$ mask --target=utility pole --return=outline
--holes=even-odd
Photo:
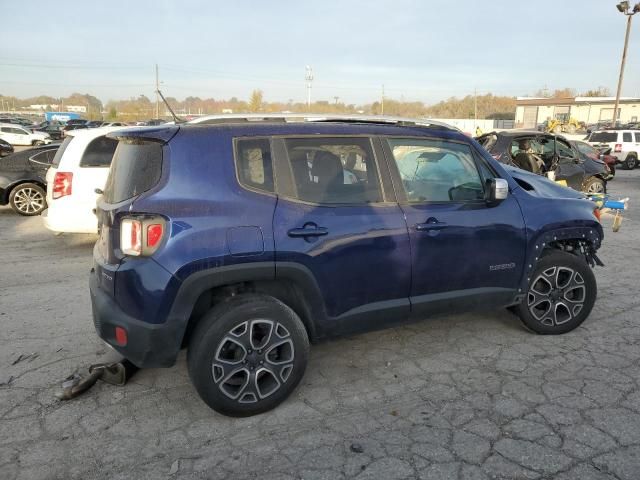
[[[337,105],[338,104],[339,96],[335,96],[333,97],[335,101],[335,105]]]
[[[627,21],[623,51],[617,88],[616,97],[612,119],[611,127],[615,127],[619,117],[618,112],[619,104],[621,93],[625,65],[632,18],[632,16],[640,11],[640,3],[638,3],[631,9],[628,1],[623,1],[616,5],[617,9],[622,13],[627,16]]]
[[[312,109],[311,108],[311,94],[312,82],[314,78],[311,66],[307,65],[305,68],[305,77],[307,92],[307,102],[308,110]]]
[[[384,106],[385,92],[385,88],[383,83],[382,87],[381,98],[381,115],[384,115]]]
[[[159,79],[158,64],[155,64],[155,68],[156,88],[156,105],[155,118],[158,119],[159,117]]]
[[[474,120],[476,123],[477,125],[477,89],[474,89]]]

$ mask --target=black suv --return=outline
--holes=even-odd
[[[552,134],[530,131],[518,130],[514,131],[490,132],[477,138],[478,142],[499,162],[515,166],[530,172],[542,175],[549,175],[557,181],[564,181],[568,187],[587,193],[606,193],[606,186],[610,171],[604,162],[592,159],[582,153],[563,137]]]
[[[542,334],[560,334],[574,329],[588,317],[596,299],[596,281],[591,268],[604,235],[594,205],[580,194],[536,175],[502,165],[465,134],[442,124],[394,119],[260,116],[198,119],[199,125],[170,125],[117,131],[109,135],[119,141],[104,192],[97,205],[101,236],[95,246],[90,286],[95,326],[99,336],[139,367],[171,367],[181,347],[188,347],[188,372],[199,394],[210,407],[229,415],[252,415],[275,407],[293,391],[306,369],[310,341],[391,326],[418,319],[484,308],[512,307],[529,329]]]

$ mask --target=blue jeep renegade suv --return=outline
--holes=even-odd
[[[188,348],[188,372],[200,396],[212,409],[229,415],[246,416],[269,410],[287,398],[302,378],[307,362],[310,341],[385,327],[432,316],[486,308],[510,307],[532,332],[558,335],[578,327],[590,313],[596,299],[596,283],[592,268],[604,234],[592,204],[579,193],[532,174],[496,162],[477,142],[443,124],[383,118],[255,117],[210,118],[197,125],[170,125],[111,133],[119,142],[105,189],[97,207],[100,229],[90,283],[94,322],[99,336],[139,367],[171,367],[181,347]]]

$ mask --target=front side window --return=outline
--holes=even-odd
[[[111,165],[112,159],[119,141],[102,136],[91,141],[88,145],[83,155],[80,163],[80,167],[107,167]]]
[[[236,141],[236,165],[239,181],[244,186],[270,192],[274,191],[273,169],[272,162],[270,140],[262,138],[260,139],[240,139]]]
[[[290,138],[285,140],[288,161],[294,184],[294,197],[302,201],[324,204],[364,204],[382,202],[382,195],[376,163],[369,138]]]
[[[414,139],[389,139],[388,143],[399,171],[403,186],[409,202],[446,202],[479,201],[485,198],[483,183],[475,162],[471,149],[468,145],[438,140]]]
[[[636,143],[640,143],[640,133],[636,132],[635,134],[634,132],[635,137],[635,141]]]
[[[623,132],[623,142],[632,142],[632,136],[631,132]]]

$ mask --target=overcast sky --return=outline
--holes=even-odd
[[[313,66],[313,99],[333,101],[334,95],[348,103],[365,103],[378,99],[384,83],[387,97],[432,103],[448,97],[490,92],[503,95],[527,95],[547,85],[550,89],[572,87],[579,91],[603,85],[615,92],[626,18],[615,9],[616,0],[510,0],[367,0],[261,1],[133,0],[69,1],[31,0],[22,2],[3,0],[0,52],[0,94],[24,97],[40,94],[59,96],[77,92],[94,94],[104,101],[140,95],[153,96],[154,64],[158,62],[165,95],[178,97],[248,98],[252,89],[262,89],[266,100],[305,101],[304,65]],[[623,95],[640,95],[640,14],[632,29]]]

